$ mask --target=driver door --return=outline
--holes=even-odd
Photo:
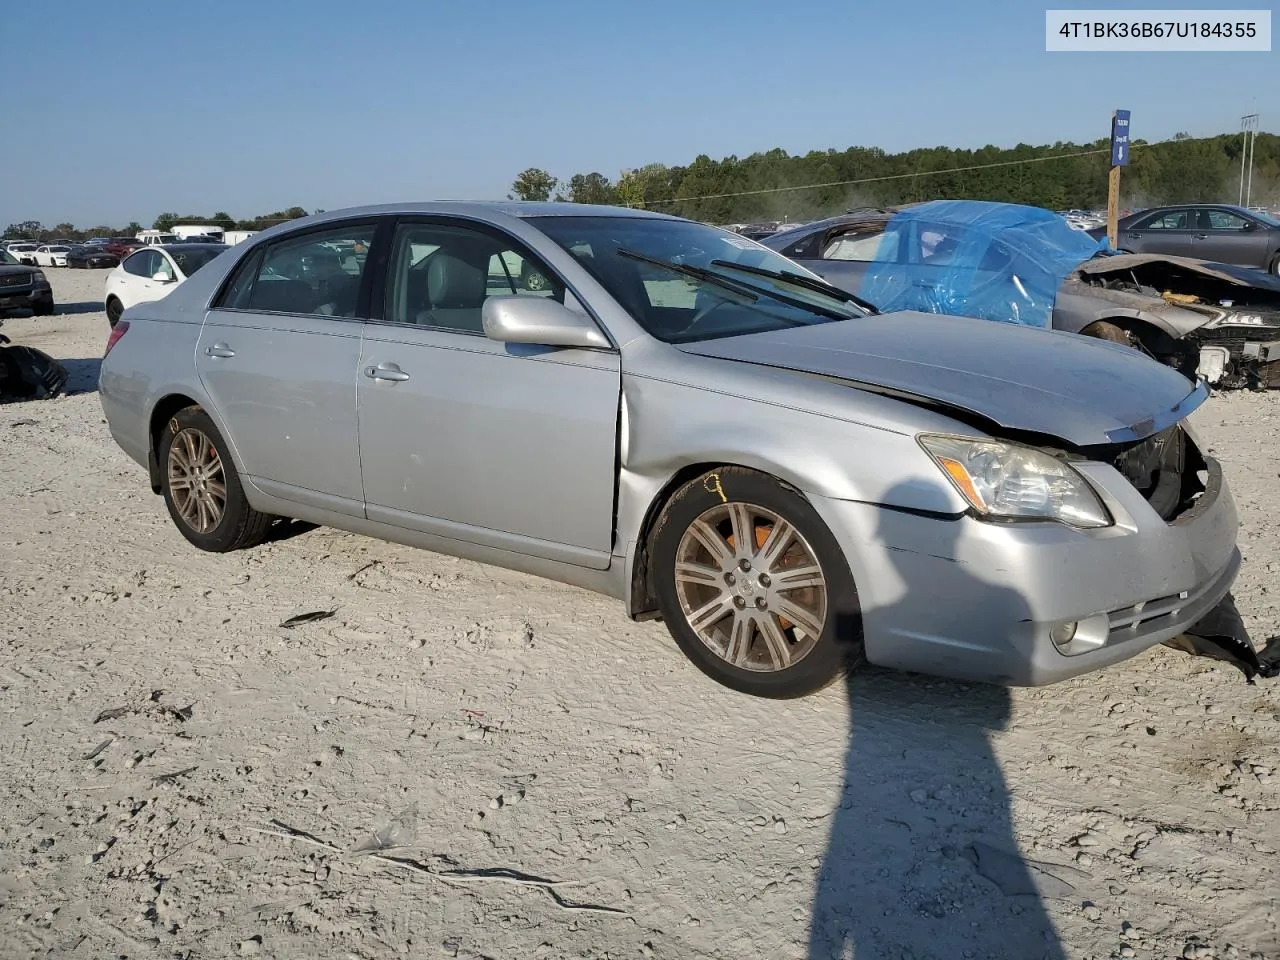
[[[517,241],[497,231],[468,222],[433,218],[399,222],[391,248],[381,318],[364,326],[357,384],[360,457],[368,519],[466,542],[596,569],[607,569],[612,555],[617,441],[621,380],[618,352],[501,343],[485,337],[480,319],[487,296],[548,296],[575,303],[562,284]]]

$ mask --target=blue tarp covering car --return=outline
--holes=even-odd
[[[909,310],[974,317],[1049,329],[1055,298],[1064,279],[1083,262],[1109,249],[1107,244],[1070,227],[1060,215],[1038,208],[986,201],[939,200],[914,206],[896,214],[887,224],[872,262],[868,266],[857,295],[886,311]]]

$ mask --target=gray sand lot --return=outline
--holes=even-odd
[[[96,394],[96,366],[109,329],[100,305],[105,271],[51,270],[59,316],[5,321],[3,332],[69,362],[72,394],[52,401],[0,405],[0,957],[604,958],[1009,957],[1280,957],[1280,680],[1249,685],[1229,666],[1159,647],[1117,667],[1045,689],[1010,691],[872,671],[801,702],[759,702],[717,687],[686,662],[659,623],[630,623],[619,604],[570,587],[326,529],[306,530],[243,553],[200,554],[178,534],[140,469],[110,441]],[[1280,393],[1215,396],[1195,418],[1200,434],[1225,465],[1241,514],[1245,564],[1235,596],[1256,636],[1280,632]],[[285,618],[322,609],[333,617],[282,629]]]

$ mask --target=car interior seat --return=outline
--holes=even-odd
[[[488,267],[492,251],[460,247],[449,250],[441,249],[429,258],[426,273],[426,291],[429,308],[416,313],[415,322],[419,324],[482,333],[482,309],[487,291]]]

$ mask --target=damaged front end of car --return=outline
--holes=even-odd
[[[1139,441],[1107,450],[1096,450],[1093,455],[1108,462],[1129,481],[1167,523],[1176,523],[1193,513],[1201,498],[1215,496],[1214,484],[1221,483],[1221,471],[1212,469],[1184,424],[1177,424]],[[1212,658],[1235,665],[1252,685],[1257,677],[1274,678],[1280,675],[1280,636],[1275,636],[1256,647],[1237,608],[1230,591],[1217,604],[1181,634],[1163,642],[1165,646],[1193,655]],[[1156,616],[1174,615],[1189,595],[1185,592],[1144,605],[1134,612],[1134,625]]]
[[[1147,301],[1136,319],[1157,329],[1129,329],[1139,346],[1166,362],[1221,389],[1244,388],[1259,389],[1280,388],[1280,280],[1254,270],[1182,258],[1140,254],[1122,254],[1097,258],[1080,265],[1076,279],[1092,288],[1121,296],[1128,295]]]

